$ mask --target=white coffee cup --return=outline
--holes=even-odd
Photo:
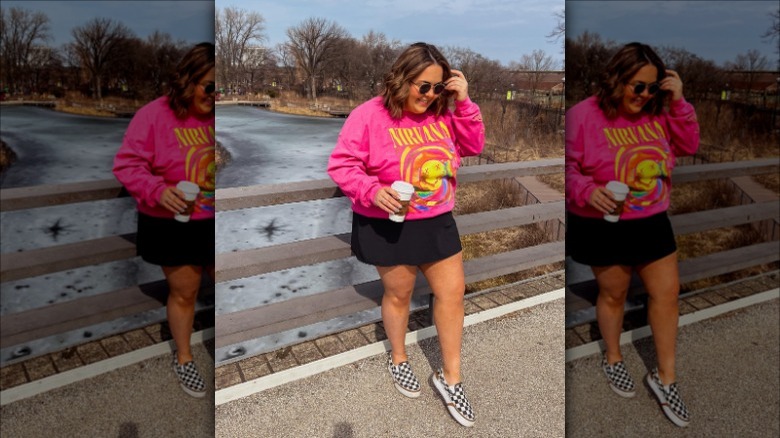
[[[609,222],[613,223],[618,222],[626,198],[629,192],[629,187],[624,183],[617,181],[611,181],[607,183],[606,188],[612,193],[615,200],[618,205],[613,212],[615,214],[605,214],[604,219]]]
[[[390,187],[398,193],[402,207],[398,213],[389,215],[389,220],[396,222],[402,222],[405,220],[405,216],[408,210],[409,203],[414,193],[415,193],[414,186],[404,181],[395,181]]]
[[[184,199],[187,204],[187,209],[183,212],[175,215],[174,219],[180,222],[188,222],[193,211],[197,197],[200,192],[200,189],[198,185],[189,181],[180,181],[176,187],[184,193]]]

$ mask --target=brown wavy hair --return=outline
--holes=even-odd
[[[666,69],[662,60],[650,46],[635,41],[622,47],[610,60],[596,94],[599,106],[609,119],[616,119],[624,94],[624,87],[633,76],[643,67],[649,64],[655,66],[658,72],[656,81],[660,82],[665,76]],[[643,109],[647,113],[657,115],[661,113],[668,98],[667,93],[660,89],[647,103]]]
[[[194,97],[194,90],[201,80],[215,65],[215,45],[206,41],[193,47],[181,60],[177,66],[174,76],[167,94],[169,98],[169,105],[176,115],[177,118],[182,119],[186,117]]]
[[[443,82],[452,77],[450,65],[446,59],[436,47],[430,44],[419,42],[413,44],[402,52],[391,67],[390,71],[385,77],[383,84],[383,89],[380,94],[383,98],[383,102],[393,118],[401,118],[410,90],[411,82],[416,78],[427,68],[432,65],[438,65],[442,67],[443,73]],[[448,91],[444,90],[430,106],[427,110],[441,116],[449,106],[452,98]]]

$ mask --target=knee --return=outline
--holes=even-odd
[[[599,291],[599,299],[605,304],[609,306],[618,307],[623,307],[625,303],[627,295],[628,290],[626,289],[618,290],[620,289],[612,289],[614,290],[607,289],[605,290],[603,289]]]
[[[653,293],[649,293],[649,298],[650,304],[658,304],[666,306],[677,306],[679,297],[679,286],[677,287],[668,287],[663,290],[659,291],[653,291]]]
[[[198,287],[191,287],[187,288],[179,287],[175,287],[170,289],[169,296],[169,302],[172,301],[176,304],[184,306],[194,306],[197,299],[198,291],[199,291]]]
[[[407,291],[386,291],[384,295],[384,302],[392,306],[401,307],[406,306],[407,308],[410,304],[413,290]]]
[[[465,286],[461,288],[459,287],[454,287],[449,290],[435,294],[435,300],[443,304],[453,306],[463,306],[464,302]]]

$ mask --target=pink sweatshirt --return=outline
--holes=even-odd
[[[603,217],[601,213],[589,205],[588,200],[595,187],[606,185],[611,180],[618,180],[628,185],[630,189],[620,220],[636,219],[650,216],[667,210],[670,202],[671,176],[676,157],[694,154],[699,147],[699,126],[693,106],[683,99],[672,102],[669,111],[657,116],[641,113],[631,118],[620,116],[613,120],[608,120],[599,107],[596,97],[590,97],[571,108],[566,114],[565,154],[566,164],[566,196],[567,208],[570,212],[583,217]]]
[[[158,204],[162,191],[168,186],[174,186],[181,180],[192,181],[201,187],[191,219],[195,220],[213,218],[215,214],[214,194],[215,184],[215,125],[213,117],[204,119],[189,116],[183,120],[178,120],[168,105],[168,97],[160,97],[141,108],[132,119],[114,161],[113,173],[135,199],[140,212],[154,217],[173,218],[174,214]]]
[[[388,218],[388,213],[373,205],[374,196],[382,186],[390,186],[395,180],[402,180],[412,184],[416,188],[405,219],[410,220],[434,217],[452,210],[455,202],[456,174],[463,156],[477,155],[482,151],[485,141],[485,132],[479,107],[469,99],[462,102],[456,101],[454,115],[449,110],[441,117],[428,112],[424,114],[414,114],[405,111],[401,119],[393,119],[384,105],[381,97],[376,97],[364,103],[353,110],[343,126],[328,164],[328,174],[352,202],[353,211],[364,216],[376,218]]]

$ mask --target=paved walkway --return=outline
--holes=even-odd
[[[180,389],[171,369],[171,356],[166,354],[34,396],[5,405],[0,408],[0,436],[18,438],[90,437],[123,438],[174,437],[214,437],[214,393],[210,392],[204,399],[191,398]],[[213,382],[213,359],[213,340],[193,346],[193,355],[206,382]]]
[[[217,437],[337,437],[341,438],[418,437],[562,437],[564,433],[564,366],[563,331],[564,299],[560,299],[465,328],[464,333],[463,362],[465,390],[476,411],[477,423],[472,429],[465,429],[453,420],[427,380],[422,381],[423,393],[419,399],[406,399],[394,389],[385,368],[386,355],[379,355],[218,406],[215,410]],[[408,347],[410,362],[421,380],[429,377],[432,369],[441,363],[437,338],[431,338]]]
[[[598,353],[564,363],[563,298],[465,328],[463,355],[465,388],[477,412],[477,423],[473,429],[464,429],[452,420],[426,380],[421,397],[412,401],[394,391],[384,368],[384,355],[378,355],[220,405],[215,410],[213,393],[204,399],[192,399],[181,392],[171,374],[167,354],[3,406],[0,436],[23,437],[95,436],[106,437],[337,437],[341,438],[424,437],[563,437],[582,437],[605,436],[636,437],[703,437],[718,436],[767,437],[780,436],[780,303],[775,289],[773,299],[681,327],[678,345],[678,376],[683,396],[692,413],[692,424],[683,430],[671,425],[643,384],[634,399],[621,399],[608,388],[598,366]],[[639,382],[654,360],[651,338],[643,338],[623,347],[628,368]],[[409,347],[410,358],[420,377],[425,378],[441,362],[435,337]],[[201,363],[212,363],[213,340],[195,347],[196,359]],[[200,367],[207,380],[215,378],[209,367]]]
[[[637,382],[637,396],[631,400],[616,396],[608,386],[599,365],[601,355],[597,354],[566,363],[566,404],[571,408],[566,411],[566,438],[588,437],[775,437],[780,435],[780,302],[776,299],[717,317],[681,327],[678,338],[677,376],[682,396],[691,413],[691,422],[687,428],[680,429],[666,419],[646,384],[641,380],[656,361],[651,338],[645,338],[624,346],[622,350],[627,368]]]

